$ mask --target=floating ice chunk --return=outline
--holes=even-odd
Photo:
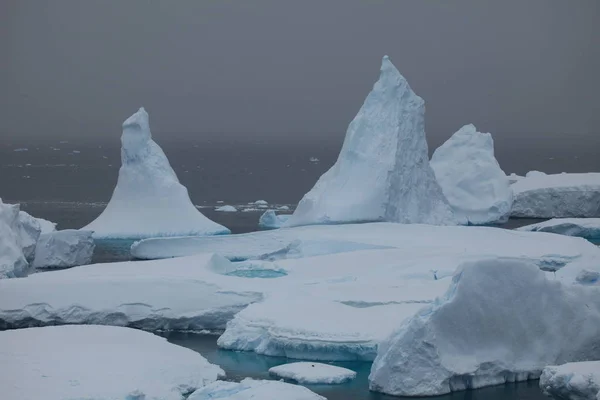
[[[23,253],[21,242],[21,224],[19,220],[20,214],[20,209],[19,205],[14,205],[4,204],[0,198],[0,279],[20,277],[27,276],[29,265]]]
[[[511,173],[508,177],[509,183],[511,184],[515,183],[524,178],[523,176],[520,176],[514,173]]]
[[[62,326],[24,329],[0,332],[0,354],[2,354],[3,364],[12,368],[4,368],[0,378],[3,398],[27,400],[50,399],[146,399],[181,400],[188,393],[215,381],[225,375],[221,368],[211,364],[197,352],[169,343],[163,338],[138,330],[104,326]]]
[[[371,390],[399,396],[430,396],[510,382],[538,378],[542,369],[549,365],[600,358],[600,288],[566,284],[550,279],[532,263],[507,259],[491,259],[466,264],[455,273],[452,284],[445,295],[433,304],[424,309],[407,322],[399,318],[397,330],[381,344],[369,378]]]
[[[287,400],[326,400],[325,398],[316,394],[305,387],[277,381],[263,380],[254,380],[247,378],[238,383],[234,382],[217,381],[198,390],[190,395],[187,400]]]
[[[286,205],[285,205],[278,207],[278,210],[285,211],[291,210],[290,209],[290,207]]]
[[[568,363],[560,366],[549,366],[543,369],[540,379],[540,388],[546,395],[556,399],[575,400],[595,400],[600,399],[600,361]]]
[[[263,229],[276,229],[281,228],[290,217],[289,215],[278,215],[272,210],[268,210],[259,218],[259,227]]]
[[[35,249],[35,258],[32,264],[34,268],[62,268],[86,265],[91,263],[92,258],[95,246],[92,236],[94,232],[79,230],[62,230],[53,232],[47,233],[41,235]]]
[[[19,233],[21,245],[24,255],[28,262],[32,262],[35,255],[36,246],[41,233],[41,226],[39,221],[24,211],[19,211]]]
[[[73,150],[72,153],[75,154],[79,154],[82,152],[78,150]]]
[[[13,150],[15,152],[24,152],[28,151],[28,148],[18,148]]]
[[[600,173],[581,173],[548,175],[541,173],[535,173],[529,172],[527,177],[513,184],[514,199],[512,217],[553,218],[587,218],[600,217]]]
[[[316,157],[310,157],[309,160],[312,163],[318,163],[320,160]]]
[[[431,160],[431,166],[442,189],[456,216],[461,222],[465,221],[472,225],[479,225],[503,222],[507,221],[510,215],[513,199],[513,194],[507,177],[500,167],[494,156],[494,144],[491,134],[477,132],[475,126],[471,124],[464,126],[459,130],[435,151]]]
[[[301,384],[340,384],[351,380],[356,377],[356,372],[348,369],[326,364],[311,362],[296,362],[277,366],[269,369],[269,373],[278,377],[295,381]]]
[[[379,79],[375,84],[357,115],[349,125],[344,142],[337,161],[328,171],[321,176],[313,188],[300,201],[293,215],[287,222],[288,226],[376,221],[384,221],[406,223],[425,223],[437,225],[453,225],[457,223],[430,166],[424,127],[424,101],[413,92],[405,78],[401,75],[386,55],[382,62]]]
[[[600,238],[600,218],[557,218],[539,223],[524,226],[516,229],[522,231],[530,231],[554,233],[563,235],[581,237],[591,239]]]
[[[264,200],[258,200],[252,203],[253,204],[259,206],[266,206],[264,207],[268,206],[268,202]]]
[[[229,233],[228,229],[208,219],[197,210],[191,202],[186,188],[179,181],[162,149],[152,139],[146,110],[141,109],[123,122],[122,148],[121,155],[122,161],[117,184],[112,197],[106,208],[99,217],[83,229],[94,231],[95,238],[142,238],[162,236],[185,236],[222,234]]]
[[[222,206],[215,208],[215,211],[222,212],[237,212],[238,210],[234,207],[230,205],[225,205],[223,206]]]
[[[526,173],[525,177],[527,178],[531,178],[544,176],[548,175],[546,173],[539,171],[534,170]]]

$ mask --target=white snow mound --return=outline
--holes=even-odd
[[[519,260],[501,259],[490,259],[485,261],[467,263],[455,273],[452,284],[445,295],[406,322],[399,318],[399,329],[380,345],[369,379],[371,390],[399,396],[430,396],[516,381],[538,378],[544,366],[600,358],[600,288],[569,284],[550,279],[532,263]]]
[[[351,380],[356,377],[356,372],[348,369],[327,364],[312,362],[296,362],[277,366],[269,369],[270,374],[280,378],[292,380],[301,384],[340,384]]]
[[[430,166],[424,127],[424,101],[412,91],[408,83],[386,55],[382,62],[380,76],[355,118],[349,125],[343,145],[336,163],[320,177],[316,184],[302,199],[286,225],[289,226],[377,221],[408,223],[425,223],[437,225],[455,225],[456,221]]]
[[[494,155],[494,144],[491,134],[478,132],[473,124],[464,126],[449,138],[446,142],[436,149],[431,159],[431,166],[441,187],[453,210],[456,217],[459,221],[473,225],[479,225],[506,222],[510,215],[513,199],[513,194],[510,186],[509,179],[500,167]]]
[[[206,218],[191,202],[187,190],[179,181],[162,149],[152,139],[148,119],[148,114],[142,108],[123,123],[122,146],[121,154],[122,162],[117,183],[111,199],[106,208],[98,218],[82,229],[94,231],[94,238],[146,238],[150,237],[210,235],[231,233],[228,229]]]
[[[255,380],[247,378],[238,383],[234,382],[217,381],[198,390],[189,396],[187,400],[326,400],[324,397],[320,396],[304,387],[277,381],[263,380]]]
[[[105,400],[126,399],[183,400],[186,394],[213,382],[225,374],[220,367],[211,364],[197,352],[168,343],[165,339],[146,332],[132,329],[91,325],[33,328],[0,332],[0,351],[5,367],[0,377],[3,398],[25,400],[54,399],[84,399]]]
[[[19,205],[4,204],[0,198],[0,279],[20,277],[27,276],[29,265],[25,257],[21,243],[21,235],[22,233],[20,219],[20,209]]]
[[[42,234],[40,237],[35,250],[35,258],[32,264],[34,268],[64,268],[90,264],[92,259],[95,246],[92,236],[94,232],[79,230],[63,230]]]
[[[540,379],[540,389],[547,395],[556,399],[575,400],[595,400],[600,399],[600,361],[568,363],[560,366],[549,366],[543,369]]]
[[[600,217],[600,173],[567,173],[548,175],[538,172],[534,173],[530,172],[526,177],[513,184],[514,200],[511,216],[516,217],[547,218],[593,218]]]
[[[518,228],[516,229],[520,231],[529,231],[555,233],[563,235],[581,237],[591,239],[600,238],[600,218],[558,218]]]

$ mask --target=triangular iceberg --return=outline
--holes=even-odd
[[[422,223],[440,225],[454,225],[456,221],[430,166],[424,127],[424,101],[413,92],[405,78],[398,71],[386,55],[382,62],[380,76],[357,115],[350,124],[337,162],[324,174],[300,202],[293,215],[287,222],[287,226],[374,221],[384,221],[406,223]]]
[[[231,233],[228,229],[210,220],[200,213],[190,200],[187,190],[179,181],[162,149],[152,140],[147,112],[141,108],[123,123],[122,146],[121,154],[122,162],[117,183],[111,199],[103,213],[94,221],[82,229],[95,231],[94,238],[141,238],[171,236],[190,236],[224,234]]]

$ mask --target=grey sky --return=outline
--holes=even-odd
[[[380,58],[386,53],[426,103],[429,142],[438,143],[464,124],[472,122],[482,131],[491,131],[497,139],[542,138],[546,135],[571,134],[575,137],[599,136],[600,8],[599,0],[421,1],[287,0],[257,1],[101,1],[61,0],[53,1],[3,0],[0,7],[0,135],[6,138],[25,135],[84,136],[120,135],[120,123],[142,104],[149,111],[154,136],[166,137],[173,133],[229,132],[247,136],[342,135],[378,76]]]

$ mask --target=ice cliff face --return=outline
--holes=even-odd
[[[357,115],[348,127],[344,143],[337,161],[331,169],[326,172],[303,198],[286,226],[317,224],[361,222],[368,221],[385,221],[407,223],[422,223],[448,225],[457,223],[429,164],[424,127],[424,101],[413,92],[405,78],[398,71],[386,55],[382,62],[380,76]]]
[[[208,235],[229,233],[228,229],[208,219],[197,210],[191,202],[186,188],[180,184],[163,151],[152,139],[148,121],[148,115],[144,109],[140,109],[123,123],[122,146],[122,163],[117,184],[110,201],[103,213],[94,221],[82,229],[94,231],[95,238],[142,238],[166,236]]]
[[[20,207],[17,205],[3,204],[0,198],[0,279],[9,278],[22,277],[27,275],[29,266],[24,254],[21,242],[22,227],[19,218]]]
[[[513,201],[513,195],[509,179],[500,167],[494,155],[494,145],[492,137],[489,133],[479,133],[473,124],[464,126],[459,130],[434,152],[431,161],[431,165],[438,181],[456,216],[461,222],[476,225],[504,222],[509,218]]]

